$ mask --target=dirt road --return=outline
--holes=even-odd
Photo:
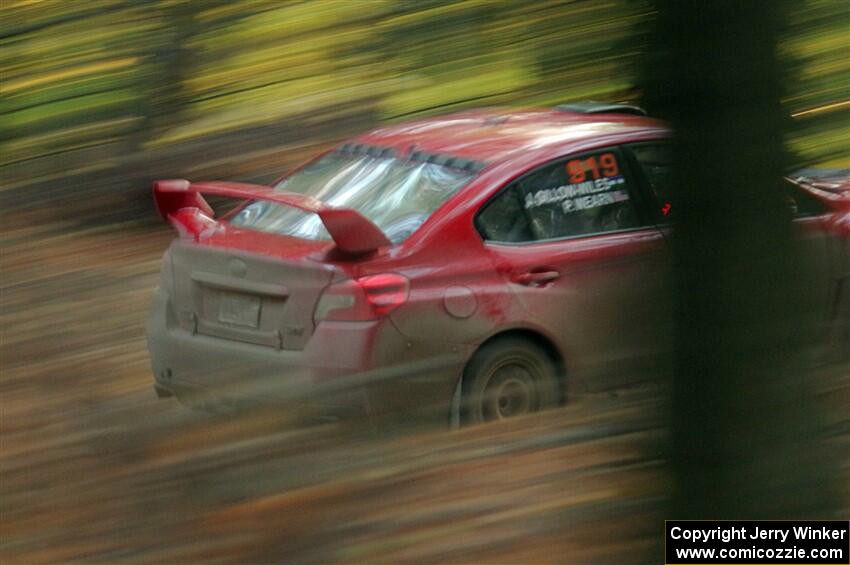
[[[585,397],[565,409],[514,422],[455,432],[434,431],[400,435],[365,433],[356,422],[308,427],[295,425],[287,415],[271,408],[222,417],[187,411],[172,399],[158,400],[152,391],[143,328],[149,297],[157,282],[158,260],[172,234],[164,228],[70,229],[54,224],[45,228],[19,227],[6,230],[3,242],[2,321],[2,453],[0,457],[0,563],[91,561],[197,562],[321,562],[632,563],[642,561],[662,544],[663,504],[669,486],[661,453],[663,411],[655,393],[646,389],[614,397]],[[830,406],[850,406],[849,380],[843,371],[828,380]],[[846,461],[849,432],[845,415],[837,418],[832,439]]]

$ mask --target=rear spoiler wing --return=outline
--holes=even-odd
[[[277,190],[269,186],[230,182],[206,182],[192,183],[184,179],[154,181],[153,186],[154,199],[158,213],[165,220],[171,223],[182,236],[198,239],[202,232],[216,225],[213,208],[204,200],[202,194],[207,194],[250,201],[257,200],[269,201],[318,215],[340,251],[351,254],[368,253],[391,243],[383,232],[368,219],[354,209],[331,207],[314,198],[295,193]]]

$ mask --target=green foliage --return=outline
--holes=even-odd
[[[124,135],[134,152],[317,114],[369,114],[385,121],[482,105],[544,105],[585,98],[620,100],[634,97],[635,63],[651,13],[642,3],[629,0],[562,2],[519,2],[512,0],[431,0],[413,3],[387,0],[229,0],[184,1],[172,0],[103,0],[87,2],[8,0],[2,4],[0,72],[2,79],[2,165],[75,150],[81,145],[98,144],[93,132],[102,132],[104,144]],[[803,112],[791,146],[807,161],[846,159],[850,106],[833,106],[850,98],[847,78],[850,43],[846,31],[850,5],[826,0],[809,0],[796,6],[783,50],[796,64],[786,100],[789,113]]]

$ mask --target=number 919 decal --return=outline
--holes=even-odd
[[[620,175],[618,164],[615,155],[609,152],[597,156],[591,156],[584,159],[574,159],[567,162],[566,168],[571,184],[585,182],[588,178],[588,171],[592,174],[592,179],[595,180],[603,177],[612,177]]]

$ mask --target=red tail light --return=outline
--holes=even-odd
[[[401,275],[393,274],[381,274],[357,279],[358,283],[364,291],[367,300],[379,316],[390,312],[405,303],[408,297],[409,287],[409,280]]]
[[[380,274],[360,278],[333,285],[324,291],[316,307],[315,318],[317,322],[321,320],[354,321],[374,320],[388,314],[406,302],[409,294],[409,281],[406,277],[396,274]]]

